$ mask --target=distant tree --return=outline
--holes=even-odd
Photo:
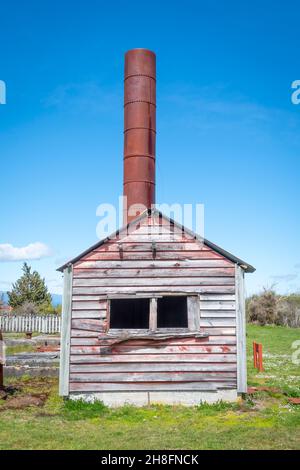
[[[39,313],[42,314],[49,314],[60,315],[61,313],[61,305],[53,306],[52,304],[44,303],[39,306]]]
[[[37,271],[31,271],[31,267],[25,262],[22,268],[23,274],[12,286],[12,290],[8,292],[9,304],[12,308],[17,309],[25,303],[29,304],[33,304],[38,307],[43,305],[51,306],[51,296],[46,285],[44,280]]]
[[[59,304],[54,307],[53,308],[54,311],[52,312],[58,315],[61,315],[62,311],[62,306],[63,305]]]

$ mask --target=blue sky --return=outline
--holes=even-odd
[[[299,215],[300,129],[300,107],[291,103],[291,83],[300,78],[299,55],[300,5],[295,1],[153,1],[149,4],[135,1],[17,1],[1,2],[1,46],[0,77],[7,85],[7,105],[0,105],[1,211],[0,244],[4,253],[0,262],[0,290],[7,290],[20,274],[22,259],[28,255],[28,245],[38,242],[43,246],[32,246],[42,259],[29,261],[45,277],[51,292],[61,293],[61,275],[54,270],[67,258],[75,256],[96,241],[96,207],[103,202],[116,204],[122,189],[123,105],[123,63],[125,50],[137,47],[153,49],[157,55],[157,202],[205,204],[205,234],[207,238],[256,266],[256,273],[247,276],[247,292],[251,293],[275,283],[279,292],[288,292],[300,289]],[[4,261],[7,250],[12,251],[19,261]]]

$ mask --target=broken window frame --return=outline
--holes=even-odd
[[[145,296],[143,297],[133,297],[129,296],[127,297],[111,299],[109,301],[109,330],[114,332],[119,331],[136,331],[146,333],[149,329],[149,315],[151,300],[150,298]],[[148,328],[142,328],[134,327],[128,328],[124,327],[120,328],[115,328],[111,327],[111,307],[112,309],[111,302],[114,301],[125,301],[127,300],[144,300],[148,301],[149,306],[148,317]],[[143,312],[144,316],[145,312]]]
[[[162,333],[171,334],[199,332],[200,330],[200,296],[196,293],[188,293],[183,292],[176,294],[178,293],[167,294],[169,293],[142,295],[137,294],[135,295],[116,295],[108,297],[108,333],[112,333],[115,335],[129,333],[144,336],[148,334],[164,334]],[[120,299],[118,300],[127,299],[138,299],[140,298],[145,298],[149,299],[149,328],[145,329],[125,328],[111,328],[110,323],[110,318],[111,300]],[[157,300],[162,297],[166,297],[169,296],[183,296],[187,298],[187,313],[188,327],[171,328],[158,328],[157,323],[157,315],[158,311],[157,306]]]
[[[169,295],[167,296],[163,296],[157,299],[157,309],[156,314],[157,326],[157,330],[162,332],[168,329],[172,329],[180,331],[184,330],[185,331],[189,331],[188,319],[188,297],[185,295],[181,295],[173,296]],[[166,324],[171,321],[173,322],[173,326],[162,326],[162,322]],[[177,297],[179,302],[172,302]],[[178,323],[184,323],[184,325],[178,325]],[[171,305],[169,304],[168,300],[172,300],[171,301]]]

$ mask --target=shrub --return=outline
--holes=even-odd
[[[293,327],[300,327],[300,307],[298,304],[297,297],[296,299],[294,295],[289,297],[283,297],[278,300],[277,312],[275,320],[275,324],[278,325]]]
[[[27,301],[24,302],[24,303],[13,310],[13,314],[22,315],[27,315],[31,314],[36,315],[47,315],[51,314],[56,315],[60,315],[61,313],[61,306],[59,305],[55,307],[47,302],[43,304],[38,305],[33,302]]]
[[[254,295],[246,300],[246,309],[247,319],[249,322],[261,325],[268,325],[275,324],[280,326],[293,327],[300,327],[300,294],[291,294],[287,296],[282,296],[278,295],[271,289],[264,289],[262,293]]]
[[[13,310],[14,315],[15,314],[22,315],[36,314],[35,315],[39,314],[39,307],[34,303],[29,301],[25,301],[24,303]]]
[[[258,295],[254,295],[248,300],[247,305],[247,317],[249,322],[256,323],[260,325],[273,324],[275,323],[277,303],[277,297],[274,291],[269,289],[265,289],[262,293]]]

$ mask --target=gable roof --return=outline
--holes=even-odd
[[[109,236],[105,238],[93,245],[83,252],[74,258],[70,260],[58,268],[57,271],[63,271],[67,267],[77,262],[83,257],[104,244],[111,239],[116,237],[123,231],[135,225],[144,218],[152,215],[156,215],[163,218],[168,221],[179,229],[184,229],[184,232],[188,234],[193,238],[203,242],[209,247],[213,250],[225,257],[225,258],[242,267],[246,273],[253,273],[256,269],[248,263],[237,257],[225,250],[206,239],[196,234],[196,233],[163,214],[162,212],[157,209],[148,209],[125,226],[122,227],[113,233]]]

